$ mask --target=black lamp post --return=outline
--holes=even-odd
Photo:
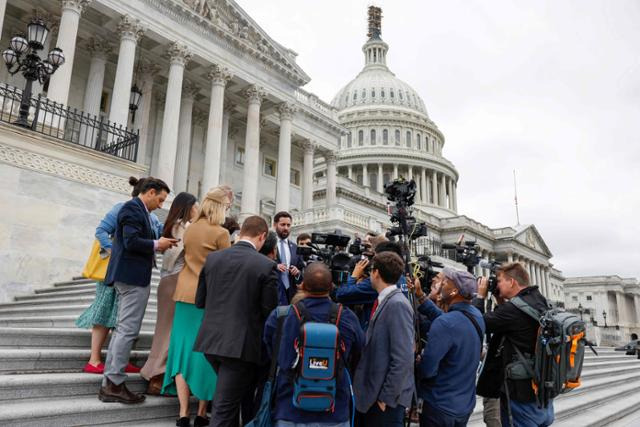
[[[607,315],[605,310],[603,310],[603,313],[602,313],[604,321],[604,327],[607,328],[607,324],[606,321]]]
[[[584,310],[582,304],[581,306],[581,302],[578,307],[578,308],[580,315],[581,320],[583,320],[583,314]]]
[[[129,108],[132,113],[132,122],[135,122],[135,115],[137,108],[138,110],[139,105],[142,95],[142,91],[138,88],[136,84],[135,83],[131,89]]]
[[[25,78],[26,83],[22,93],[18,120],[13,124],[29,128],[28,117],[33,82],[37,81],[44,85],[58,67],[64,64],[65,58],[61,49],[57,48],[52,49],[43,61],[39,56],[37,51],[42,50],[49,31],[43,19],[35,18],[27,25],[27,38],[17,34],[10,41],[10,47],[1,53],[11,76],[21,71]]]

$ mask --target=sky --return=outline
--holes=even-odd
[[[386,61],[392,71],[421,94],[430,117],[445,135],[444,156],[454,163],[461,176],[458,183],[458,212],[494,228],[516,225],[513,173],[516,169],[520,222],[535,225],[553,254],[552,262],[566,277],[609,274],[640,278],[640,66],[640,1],[634,0],[491,0],[380,0],[374,3],[357,0],[236,0],[271,37],[299,54],[297,62],[313,80],[305,87],[327,102],[363,68],[364,59],[361,48],[366,39],[366,7],[373,4],[383,9],[382,38],[390,47]]]

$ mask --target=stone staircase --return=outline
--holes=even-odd
[[[90,354],[90,331],[77,329],[74,324],[76,318],[93,300],[95,290],[93,281],[83,280],[56,283],[50,288],[37,290],[34,294],[16,297],[13,303],[0,304],[0,425],[25,426],[131,425],[140,426],[173,426],[178,409],[177,399],[170,397],[148,397],[142,405],[127,405],[100,402],[96,397],[102,376],[80,372]],[[640,426],[640,360],[609,348],[598,348],[598,358],[588,351],[583,372],[583,385],[576,390],[555,400],[556,426],[606,426],[625,427]],[[148,354],[156,313],[156,295],[160,272],[153,271],[151,296],[143,324],[143,329],[132,354],[132,361],[141,366]],[[470,426],[482,426],[482,400],[478,399],[475,410],[469,422]],[[144,391],[145,384],[138,374],[129,375],[128,385],[137,392]]]

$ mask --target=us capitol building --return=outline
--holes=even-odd
[[[0,69],[0,180],[4,218],[0,226],[0,301],[79,274],[90,249],[96,225],[113,204],[128,198],[127,177],[151,175],[164,179],[175,192],[188,191],[200,196],[212,186],[228,182],[237,194],[233,212],[242,218],[255,212],[270,220],[279,209],[293,212],[295,232],[341,230],[344,234],[383,232],[390,226],[383,184],[402,176],[418,183],[414,216],[428,225],[429,236],[416,244],[434,257],[446,256],[439,244],[456,242],[460,235],[477,242],[485,259],[523,262],[542,291],[555,304],[564,304],[563,275],[550,261],[553,255],[534,225],[492,228],[457,212],[458,169],[444,157],[445,136],[430,117],[420,95],[391,71],[387,63],[388,46],[382,39],[380,8],[369,7],[367,39],[363,46],[364,69],[340,90],[330,104],[302,88],[311,80],[296,62],[297,53],[273,40],[234,0],[41,0],[0,0],[2,47],[20,48],[13,38],[35,20],[45,24],[48,32],[39,52],[43,59],[54,46],[63,50],[66,61],[45,82],[34,81],[28,109],[28,127],[15,126],[26,81],[21,72],[11,75],[4,64]]]

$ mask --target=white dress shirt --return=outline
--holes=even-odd
[[[378,299],[378,306],[383,302],[384,298],[386,298],[394,289],[398,289],[396,285],[390,285],[392,286],[388,286],[380,292],[377,299]]]

